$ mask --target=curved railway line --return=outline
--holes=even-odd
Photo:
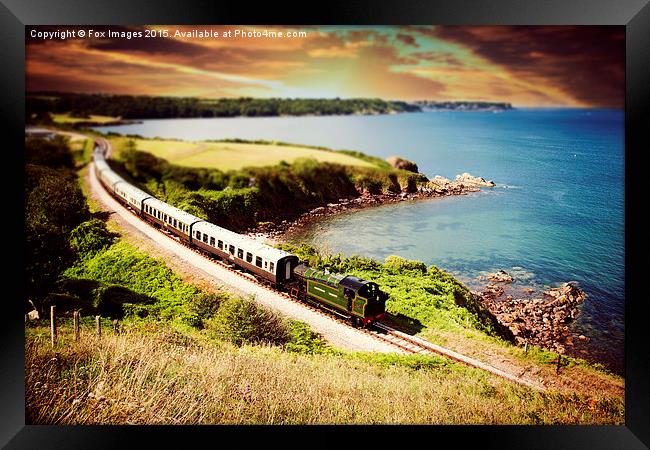
[[[475,359],[417,337],[413,336],[380,322],[375,322],[367,328],[354,328],[359,331],[394,348],[398,353],[413,354],[436,354],[466,365],[486,371],[515,383],[539,390],[546,390],[543,385],[514,375]],[[189,249],[204,259],[225,269],[240,277],[246,281],[257,285],[292,302],[307,308],[319,315],[323,315],[347,327],[352,327],[348,320],[339,315],[336,311],[316,304],[291,297],[288,293],[274,289],[268,282],[263,282],[251,275],[245,273],[234,266],[220,260],[200,249],[189,245],[171,233],[161,228],[155,227],[143,220],[133,209],[119,202],[117,203],[139,220],[166,237],[171,239]],[[105,158],[109,158],[112,152],[111,144],[106,139],[96,139],[97,145],[106,149]],[[102,184],[98,183],[101,189],[114,199],[112,194],[106,190]],[[89,173],[91,177],[96,177],[92,167]]]

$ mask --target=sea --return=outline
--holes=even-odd
[[[438,111],[367,116],[165,119],[112,127],[98,127],[97,131],[189,140],[238,138],[242,139],[278,141],[360,151],[383,158],[395,155],[417,162],[419,171],[432,178],[437,174],[451,179],[465,172],[494,181],[497,186],[466,195],[397,203],[336,216],[312,225],[293,237],[345,255],[359,254],[382,260],[390,254],[420,260],[448,271],[473,289],[486,285],[477,277],[502,269],[514,276],[516,285],[543,289],[574,280],[588,295],[571,330],[588,338],[583,350],[585,359],[599,362],[614,372],[624,374],[624,253],[624,111],[612,109],[556,109],[520,108],[501,112]]]

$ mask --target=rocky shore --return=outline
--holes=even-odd
[[[517,344],[523,345],[527,343],[565,354],[577,353],[572,350],[577,341],[585,342],[589,339],[582,335],[577,336],[570,331],[570,325],[577,317],[580,312],[580,306],[588,295],[579,288],[576,282],[567,282],[556,288],[537,293],[532,288],[523,288],[520,295],[515,298],[507,292],[509,284],[513,282],[513,277],[506,272],[502,270],[485,277],[489,282],[483,291],[472,291],[480,300],[495,316],[500,323],[511,331]]]
[[[338,199],[338,202],[328,204],[314,208],[304,213],[294,220],[284,220],[276,222],[265,222],[258,225],[255,229],[249,230],[248,235],[275,239],[289,234],[296,231],[309,223],[328,217],[354,210],[386,204],[457,195],[466,195],[471,192],[480,191],[482,186],[489,187],[495,186],[494,182],[488,181],[481,177],[475,177],[468,173],[464,173],[452,180],[439,176],[435,177],[427,183],[418,187],[413,192],[409,192],[406,188],[400,193],[390,192],[372,193],[365,190],[360,192],[358,197],[344,198]]]

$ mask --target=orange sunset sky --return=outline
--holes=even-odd
[[[26,91],[97,92],[119,94],[207,97],[287,97],[324,98],[375,97],[391,100],[468,100],[509,102],[517,106],[622,107],[624,102],[624,26],[358,26],[73,26],[26,26]],[[307,31],[307,37],[285,38],[133,38],[96,38],[44,40],[30,37],[31,30],[90,30],[134,31],[165,28],[171,32],[210,29],[222,33],[227,30]]]

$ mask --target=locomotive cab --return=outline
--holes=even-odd
[[[353,308],[358,314],[363,316],[363,323],[369,323],[382,317],[385,312],[385,303],[388,297],[386,293],[380,290],[379,286],[375,282],[364,280],[354,276],[347,276],[339,282],[346,290],[355,291],[357,299],[353,303]],[[354,307],[360,305],[356,308]]]
[[[358,295],[367,299],[366,312],[366,316],[373,317],[377,316],[385,312],[385,304],[388,297],[388,294],[380,290],[378,285],[373,282],[367,282],[358,290]]]

